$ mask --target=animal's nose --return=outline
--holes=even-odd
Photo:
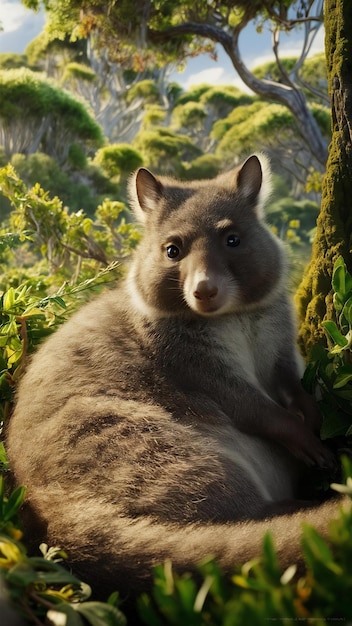
[[[218,288],[214,285],[213,285],[208,281],[200,281],[197,286],[193,293],[194,297],[199,300],[203,301],[210,300],[216,297],[218,293]]]

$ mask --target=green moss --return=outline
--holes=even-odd
[[[351,252],[352,224],[352,143],[349,130],[352,120],[352,92],[350,81],[352,58],[352,35],[350,27],[352,20],[352,0],[326,0],[325,11],[326,49],[328,80],[332,104],[332,138],[330,146],[326,172],[323,182],[323,191],[321,209],[317,222],[317,232],[312,251],[312,258],[296,296],[296,301],[301,323],[299,335],[299,341],[303,354],[308,357],[314,344],[325,341],[321,324],[324,319],[333,319],[334,313],[332,302],[331,279],[334,263],[338,256],[342,255],[350,272],[352,268]]]

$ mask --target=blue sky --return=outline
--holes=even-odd
[[[0,33],[0,52],[23,52],[28,43],[41,32],[45,23],[45,17],[43,11],[38,14],[25,8],[19,0],[0,0],[0,19],[3,29]],[[218,52],[218,59],[216,63],[207,55],[202,55],[189,61],[185,70],[181,73],[176,73],[170,78],[177,81],[186,89],[197,83],[224,84],[233,84],[244,90],[246,89],[238,77],[226,53],[220,48]],[[257,33],[254,26],[250,24],[241,35],[240,45],[243,58],[249,68],[253,68],[265,62],[274,58],[271,46],[271,34],[265,30],[261,35]],[[289,36],[283,36],[280,47],[282,51],[281,56],[297,56],[300,50],[301,33],[296,31]],[[324,49],[324,37],[323,28],[321,28],[315,40],[311,53],[319,52]]]

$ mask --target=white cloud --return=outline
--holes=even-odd
[[[1,12],[0,21],[4,32],[12,32],[18,29],[21,25],[23,20],[28,18],[28,10],[21,4],[11,2],[4,0],[2,0],[1,5]]]
[[[184,84],[185,88],[189,89],[194,86],[205,83],[213,85],[216,84],[224,84],[225,81],[222,78],[224,74],[224,68],[220,66],[211,68],[213,67],[206,68],[200,71],[189,76]]]
[[[259,55],[255,57],[248,61],[248,67],[252,70],[256,68],[269,62],[275,61],[275,57],[273,52]],[[297,44],[292,46],[281,46],[279,53],[279,58],[292,57],[299,57],[301,53],[302,49],[301,45]],[[312,46],[308,56],[311,56],[319,52],[323,52],[324,48],[319,44]]]
[[[29,42],[39,35],[43,28],[45,21],[45,12],[42,8],[37,12],[27,9],[21,4],[20,0],[10,1],[12,0],[0,0],[0,23],[3,30],[0,31],[0,53],[23,53]]]
[[[178,80],[185,90],[188,90],[197,85],[202,84],[208,84],[213,86],[220,85],[232,85],[244,92],[252,94],[253,93],[242,81],[236,74],[234,70],[229,74],[225,67],[218,66],[217,68],[209,67],[188,76],[186,80],[182,81]]]
[[[255,57],[254,57],[247,62],[248,68],[252,70],[271,61],[274,61],[275,59],[273,52],[269,52],[265,54],[261,54]]]
[[[280,38],[279,49],[279,57],[299,57],[302,51],[303,39],[303,33],[298,30],[288,34],[282,33]],[[252,56],[247,48],[247,55],[244,57],[247,65],[251,70],[275,59],[274,53],[272,49],[271,35],[269,39],[267,32],[266,38],[263,42],[262,50],[256,46],[254,48],[255,52]],[[324,50],[324,42],[325,34],[324,27],[320,26],[313,40],[308,56],[323,52]]]

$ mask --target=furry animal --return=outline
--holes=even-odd
[[[263,206],[270,191],[270,173],[266,160],[253,154],[243,165],[212,180],[185,182],[156,176],[142,167],[130,182],[130,197],[138,220],[144,221],[144,236],[134,256],[126,279],[81,309],[36,352],[21,382],[7,438],[8,454],[17,482],[28,486],[28,528],[33,537],[66,547],[74,570],[91,583],[97,594],[106,597],[112,589],[139,591],[149,584],[151,566],[169,558],[176,569],[190,569],[206,555],[213,555],[226,570],[259,554],[263,531],[271,528],[283,566],[298,560],[301,521],[307,518],[324,531],[333,506],[327,503],[316,510],[292,512],[298,475],[303,465],[328,465],[332,456],[318,438],[319,417],[312,398],[302,389],[292,310],[285,292],[285,262],[281,245],[264,223]]]

